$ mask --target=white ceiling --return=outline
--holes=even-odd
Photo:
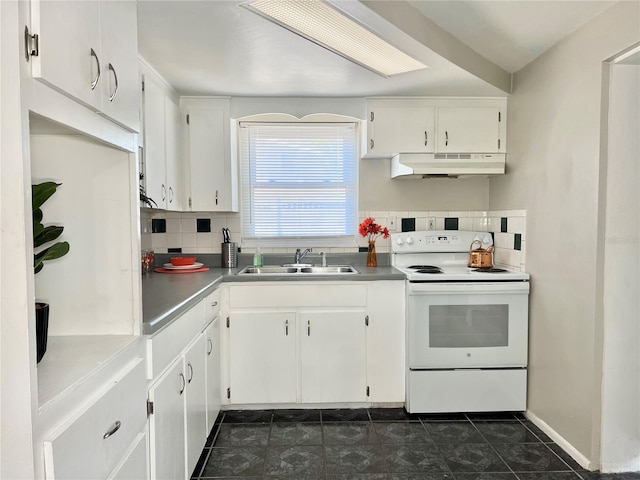
[[[333,0],[334,4],[402,50],[429,65],[429,69],[385,78],[369,71],[272,23],[240,6],[240,0],[171,1],[138,0],[139,52],[182,95],[276,96],[302,96],[455,95],[502,96],[507,94],[510,74],[521,68],[561,39],[612,5],[614,1],[482,0],[469,1],[383,0]]]

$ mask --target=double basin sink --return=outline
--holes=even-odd
[[[266,266],[260,267],[248,266],[239,271],[237,275],[313,275],[358,274],[358,271],[353,267],[349,265],[329,266],[316,266],[305,264],[293,264],[281,266]]]

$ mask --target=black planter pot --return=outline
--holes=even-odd
[[[37,362],[39,363],[46,352],[47,344],[49,313],[49,304],[45,303],[40,303],[36,302],[36,328],[37,350]]]

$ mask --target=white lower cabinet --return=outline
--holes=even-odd
[[[150,471],[152,479],[163,480],[174,480],[186,478],[185,471],[185,409],[184,394],[186,387],[186,380],[184,376],[182,359],[178,358],[154,384],[149,390],[148,397],[153,406],[149,424],[150,438]]]
[[[185,372],[186,378],[185,413],[186,435],[186,478],[190,478],[200,456],[207,437],[206,422],[206,399],[205,336],[202,332],[186,351],[184,355]]]
[[[206,429],[207,433],[211,432],[216,419],[220,412],[221,402],[221,366],[220,343],[220,319],[216,316],[212,322],[204,330],[206,348]]]
[[[228,321],[230,365],[228,398],[235,404],[283,403],[296,403],[296,361],[295,312],[247,312],[232,314]]]
[[[62,479],[98,479],[107,477],[127,455],[127,451],[146,424],[146,412],[144,406],[145,384],[145,372],[143,359],[139,357],[108,383],[105,390],[97,392],[93,401],[84,409],[63,424],[44,440],[45,473],[47,480]],[[146,478],[146,474],[139,478]]]
[[[366,315],[364,311],[349,312],[345,311],[328,311],[324,312],[300,312],[300,361],[301,403],[362,402],[366,401],[366,353],[365,349]]]
[[[224,405],[359,404],[365,403],[386,404],[404,403],[405,368],[404,347],[405,316],[404,281],[363,281],[359,282],[258,282],[230,284],[222,287],[222,314],[221,336],[223,355],[222,375],[226,396],[223,400]]]
[[[164,480],[188,479],[193,472],[220,407],[220,358],[217,320],[206,322],[207,316],[213,311],[204,305],[211,300],[207,297],[182,315],[165,328],[148,339],[147,346],[152,379],[148,390],[149,430],[149,456],[151,479]],[[209,411],[213,417],[210,424],[208,419]]]

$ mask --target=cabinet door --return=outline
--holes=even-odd
[[[205,329],[206,367],[206,400],[207,406],[206,425],[207,435],[211,432],[216,419],[220,411],[221,401],[221,365],[220,342],[220,320],[217,316],[210,325]]]
[[[191,211],[238,211],[237,190],[237,172],[232,163],[230,155],[229,122],[229,109],[228,102],[217,104],[206,103],[206,106],[191,106],[187,109],[188,119],[187,131],[189,151],[190,189],[189,194],[191,201]]]
[[[167,196],[166,205],[167,209],[181,211],[183,207],[183,195],[182,168],[180,146],[180,110],[178,105],[173,102],[170,98],[165,97],[165,141]]]
[[[166,182],[165,151],[165,97],[163,91],[149,77],[145,77],[144,82],[145,84],[143,98],[144,132],[144,147],[145,181],[147,195],[156,202],[159,208],[166,208],[167,190]]]
[[[57,1],[33,0],[31,3],[32,33],[40,35],[39,55],[31,57],[33,75],[52,87],[97,111],[101,102],[102,86],[106,73],[102,64],[104,60],[100,44],[100,3],[91,1]],[[99,79],[98,70],[99,66],[101,70]]]
[[[328,402],[359,402],[366,401],[366,367],[365,312],[333,312],[304,312],[300,314],[300,353],[301,402],[305,403]]]
[[[140,121],[138,108],[140,96],[140,90],[138,82],[137,51],[137,17],[136,2],[130,1],[101,1],[100,6],[100,18],[101,46],[104,58],[102,58],[102,90],[101,111],[116,122],[134,131],[139,131]],[[92,2],[74,2],[78,3],[94,3]]]
[[[206,392],[205,341],[204,333],[201,333],[185,352],[184,356],[185,366],[185,374],[187,383],[186,394],[186,473],[186,477],[190,478],[204,447],[207,435],[206,426]]]
[[[438,139],[437,152],[464,153],[496,153],[504,151],[504,145],[500,138],[501,132],[500,128],[502,115],[498,107],[440,107],[438,111]]]
[[[276,313],[235,313],[230,317],[229,324],[230,401],[235,404],[270,403],[292,403],[296,401],[296,390],[295,313]]]
[[[149,416],[150,445],[150,470],[151,478],[159,480],[174,480],[186,478],[185,447],[185,405],[184,396],[186,388],[186,380],[183,370],[183,361],[181,357],[171,365],[168,369],[149,390],[149,400],[154,403],[153,414]]]
[[[434,107],[418,107],[379,106],[372,109],[369,113],[369,137],[368,152],[373,154],[384,153],[429,153],[434,152],[435,141],[434,128]]]

